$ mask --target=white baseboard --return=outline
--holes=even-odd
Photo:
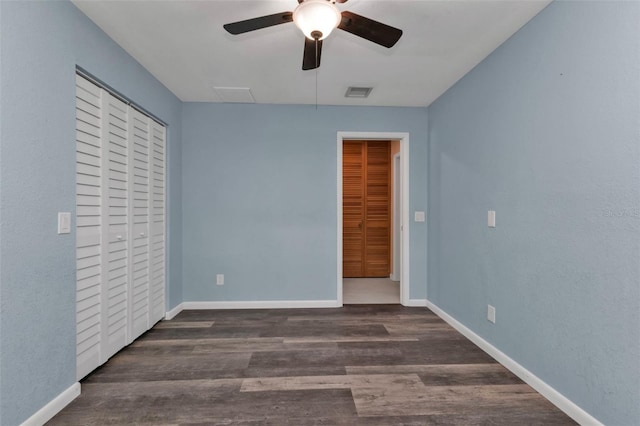
[[[303,300],[301,301],[292,300],[288,301],[221,301],[199,302],[182,302],[182,309],[202,310],[207,309],[274,309],[297,308],[326,308],[341,307],[336,300]]]
[[[403,306],[414,307],[426,307],[427,305],[427,299],[409,299],[408,303]]]
[[[165,320],[170,320],[174,318],[176,316],[184,309],[183,307],[184,303],[181,303],[169,311],[165,313]]]
[[[509,370],[546,398],[557,407],[582,426],[602,426],[602,423],[531,372],[488,342],[431,302],[426,300],[426,306],[437,315]]]
[[[76,382],[44,406],[21,424],[21,426],[42,426],[52,418],[77,397],[80,395],[81,390],[81,386],[79,382]]]

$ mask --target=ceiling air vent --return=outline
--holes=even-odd
[[[373,89],[372,87],[349,87],[345,93],[345,97],[350,98],[367,98]]]

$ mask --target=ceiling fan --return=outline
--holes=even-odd
[[[389,48],[393,47],[403,34],[402,30],[387,25],[354,13],[346,11],[340,12],[334,3],[344,3],[348,0],[298,0],[299,4],[293,12],[284,12],[231,23],[224,25],[224,29],[231,34],[236,35],[281,24],[292,22],[304,33],[305,39],[302,70],[309,70],[319,68],[322,46],[322,42],[336,27],[340,29],[385,47]]]

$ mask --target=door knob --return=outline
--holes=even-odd
[[[117,235],[117,237],[115,237],[119,240],[122,240],[123,238],[123,236],[121,235]]]

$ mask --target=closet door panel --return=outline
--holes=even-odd
[[[361,141],[344,141],[343,146],[343,277],[360,277],[364,276],[365,259],[364,254],[365,235],[364,230],[365,198],[364,173],[366,144]]]
[[[76,299],[76,321],[77,325],[76,348],[77,363],[76,370],[77,379],[83,377],[101,364],[102,272],[102,236],[103,232],[101,211],[102,205],[102,171],[101,167],[102,155],[102,107],[104,94],[100,88],[78,76],[76,82],[76,160],[77,168],[76,177]]]
[[[150,153],[151,174],[150,187],[151,202],[150,207],[151,211],[150,226],[150,281],[149,300],[151,325],[162,319],[165,313],[165,255],[165,162],[166,128],[155,122],[151,122],[152,134]]]
[[[386,141],[367,141],[366,190],[366,206],[365,210],[366,236],[366,252],[365,277],[389,277],[391,252],[390,247],[391,201],[390,182],[390,143]]]
[[[149,186],[150,171],[149,154],[151,139],[151,120],[140,112],[130,108],[132,122],[129,128],[131,135],[129,154],[131,162],[130,172],[133,179],[132,189],[129,193],[129,200],[130,204],[129,215],[131,221],[130,232],[130,238],[132,242],[131,272],[130,279],[131,302],[130,306],[131,324],[131,340],[135,339],[150,327],[149,314],[149,208],[150,201]]]
[[[107,280],[107,290],[104,351],[105,361],[128,343],[128,290],[129,248],[128,227],[129,223],[127,211],[128,203],[128,157],[127,153],[128,139],[128,126],[129,118],[127,105],[114,97],[110,96],[108,106],[109,114],[108,118],[109,130],[107,138],[107,155],[109,173],[107,183],[108,206],[106,213],[108,217],[108,253],[105,261],[108,265]]]

